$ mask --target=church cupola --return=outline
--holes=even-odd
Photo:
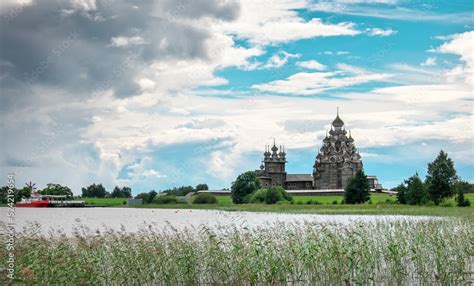
[[[272,158],[277,159],[278,157],[278,152],[277,154],[278,148],[276,145],[275,141],[274,139],[274,144],[272,148],[271,147],[272,155],[271,153]]]
[[[337,109],[337,115],[333,122],[332,121],[332,126],[336,129],[342,128],[344,125],[344,123],[340,117],[339,118],[338,107]]]
[[[269,145],[265,145],[265,147],[264,158],[267,159],[270,157],[271,153],[269,151]]]

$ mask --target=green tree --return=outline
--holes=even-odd
[[[148,194],[149,194],[149,203],[152,203],[154,198],[156,197],[157,193],[155,190],[151,190]]]
[[[105,197],[107,193],[105,188],[104,188],[102,184],[95,184],[95,183],[85,188],[83,186],[82,191],[82,197],[88,197],[103,198]]]
[[[469,192],[471,187],[469,183],[465,181],[459,181],[455,183],[454,188],[455,191],[457,195],[456,196],[456,200],[457,206],[462,207],[466,207],[470,206],[470,202],[468,198],[467,200],[464,195],[465,193]]]
[[[124,187],[120,188],[117,186],[115,186],[111,194],[109,195],[113,198],[130,198],[132,197],[131,190],[129,187]]]
[[[209,190],[209,188],[207,184],[198,184],[195,188],[196,191],[207,190]]]
[[[432,201],[437,205],[444,199],[452,196],[454,192],[453,186],[457,179],[456,170],[455,170],[453,161],[448,157],[448,154],[441,150],[436,159],[432,162],[428,164],[428,173],[425,181],[427,186],[428,192]]]
[[[66,186],[63,186],[59,184],[49,183],[46,188],[42,189],[39,193],[45,195],[61,195],[71,197],[73,196],[73,194],[70,188]]]
[[[256,175],[254,171],[250,171],[240,174],[232,184],[231,189],[231,195],[233,203],[237,204],[248,203],[250,195],[261,187],[260,181]]]
[[[137,195],[136,194],[135,199],[142,199],[142,200],[144,204],[146,203],[150,203],[150,194],[148,193],[141,193]]]
[[[370,200],[369,188],[369,182],[363,170],[358,170],[355,176],[349,178],[344,193],[344,202],[347,204],[351,204],[364,203]]]
[[[182,186],[180,187],[176,187],[162,191],[162,193],[165,193],[169,195],[176,196],[185,196],[189,193],[191,192],[195,192],[195,189],[191,186]]]
[[[407,180],[404,182],[407,184],[406,197],[406,202],[411,205],[422,205],[428,203],[429,199],[429,194],[425,186],[417,173],[415,175],[411,177]]]
[[[143,203],[152,203],[157,194],[157,192],[153,190],[149,191],[151,192],[145,193],[141,193],[135,196],[135,199],[142,199],[143,201]]]
[[[400,204],[407,204],[407,197],[406,199],[407,193],[407,188],[403,183],[394,188],[393,190],[397,192],[397,202]]]

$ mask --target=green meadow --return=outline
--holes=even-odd
[[[457,207],[454,198],[452,198],[444,202],[439,206],[431,206],[403,205],[395,203],[396,197],[392,195],[382,194],[371,194],[371,203],[351,205],[340,204],[343,198],[342,195],[318,196],[293,196],[293,203],[271,204],[273,205],[261,204],[233,204],[230,195],[217,196],[218,204],[146,204],[138,206],[132,206],[138,208],[163,208],[168,209],[172,208],[183,209],[211,209],[229,211],[279,212],[295,213],[334,214],[372,214],[391,215],[395,214],[404,215],[421,215],[444,216],[459,216],[468,218],[474,220],[474,204],[469,207]],[[474,202],[474,194],[466,194],[466,198]],[[122,207],[122,204],[116,204],[115,207]],[[333,204],[336,200],[337,204]]]

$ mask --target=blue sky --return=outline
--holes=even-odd
[[[347,129],[351,129],[367,173],[378,176],[384,187],[393,187],[417,172],[424,177],[427,165],[442,148],[454,159],[459,175],[467,181],[474,181],[473,117],[474,22],[472,1],[341,0],[337,1],[210,1],[104,1],[96,0],[48,1],[8,0],[0,4],[3,26],[0,64],[2,91],[2,173],[15,173],[19,186],[30,180],[41,186],[51,182],[69,185],[75,193],[91,183],[102,183],[109,189],[116,185],[132,187],[133,193],[204,183],[215,189],[228,187],[239,173],[258,168],[265,146],[276,138],[277,144],[287,146],[288,173],[311,173],[316,153],[338,107]]]

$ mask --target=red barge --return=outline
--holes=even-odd
[[[55,195],[42,195],[38,193],[32,193],[31,198],[23,198],[21,202],[16,203],[16,207],[28,207],[35,208],[58,207],[84,207],[86,202],[80,201],[68,200],[67,196]]]

